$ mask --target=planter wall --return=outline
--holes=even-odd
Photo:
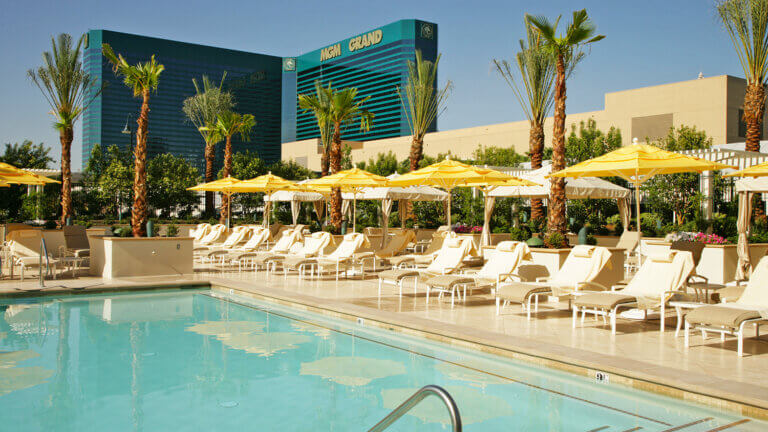
[[[531,252],[532,258],[531,263],[525,262],[520,267],[519,272],[520,276],[530,280],[543,276],[550,276],[558,272],[571,250],[570,248],[560,249],[531,248]],[[616,248],[609,248],[611,255],[610,261],[601,272],[594,281],[609,288],[613,285],[624,279],[624,250]]]
[[[169,275],[189,274],[193,272],[193,237],[182,237],[164,238],[160,237],[146,238],[127,238],[94,236],[90,238],[91,248],[91,257],[90,274],[108,279],[123,277]]]
[[[734,244],[726,245],[707,245],[702,252],[701,258],[696,268],[696,273],[709,279],[710,283],[724,284],[735,280],[738,259],[737,246]],[[646,254],[665,252],[669,251],[671,243],[662,241],[652,241],[644,242],[644,250]],[[754,264],[768,252],[768,244],[750,244],[749,247],[750,256]]]

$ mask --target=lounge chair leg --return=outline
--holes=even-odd
[[[414,278],[414,297],[417,293],[418,277],[419,276],[417,276],[415,277]]]
[[[743,333],[741,330],[738,334],[737,351],[739,357],[743,357]]]
[[[538,313],[539,299],[539,295],[537,294],[533,297],[535,297],[535,312]]]
[[[381,277],[380,279],[379,277],[378,284],[378,296],[381,297],[382,281]]]
[[[572,328],[576,328],[577,324],[578,308],[578,307],[574,305],[573,309],[572,318]]]
[[[452,295],[451,300],[451,308],[455,307],[454,306],[454,300],[456,291],[455,287],[451,292]]]
[[[401,297],[402,297],[403,291],[403,279],[401,279],[398,281],[399,295]]]
[[[689,341],[690,325],[688,321],[686,319],[684,326],[684,346],[689,349]]]
[[[660,316],[660,332],[662,332],[663,333],[665,329],[665,314],[666,316],[665,309],[665,305],[662,301]]]
[[[429,302],[430,289],[430,286],[428,285],[427,284],[426,293],[426,302],[427,306]]]
[[[526,309],[527,313],[527,320],[530,321],[531,317],[531,297],[528,297],[527,301],[527,305]]]
[[[617,308],[615,308],[610,312],[611,330],[612,334],[615,335],[616,333],[616,322],[617,312]]]
[[[497,316],[500,315],[500,310],[501,302],[499,297],[497,295],[496,300],[496,314]]]

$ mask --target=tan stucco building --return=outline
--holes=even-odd
[[[570,131],[571,125],[593,118],[600,129],[606,131],[612,126],[620,128],[625,145],[631,143],[633,138],[638,138],[640,142],[656,139],[666,135],[670,127],[693,126],[708,133],[716,144],[744,141],[745,128],[740,116],[746,87],[745,79],[724,75],[712,77],[609,93],[605,95],[604,110],[569,114],[566,121],[566,130]],[[513,122],[435,132],[426,135],[424,154],[431,155],[450,152],[460,158],[469,158],[479,146],[514,147],[520,154],[528,151],[529,123],[524,120]],[[354,162],[366,161],[380,153],[394,152],[399,160],[408,158],[410,146],[410,136],[352,143],[352,158]],[[320,147],[317,139],[282,143],[282,160],[293,160],[313,170],[320,170]],[[552,119],[548,117],[545,128],[547,146],[551,141]]]

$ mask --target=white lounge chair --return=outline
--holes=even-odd
[[[450,237],[444,240],[443,245],[436,255],[432,262],[425,269],[407,268],[399,268],[385,271],[379,274],[378,294],[381,295],[382,284],[387,284],[397,286],[401,297],[404,282],[408,279],[413,279],[414,283],[414,293],[416,292],[420,276],[431,277],[448,274],[455,272],[462,268],[464,259],[475,251],[474,245],[472,239],[468,237]],[[429,302],[429,288],[428,286],[426,301]]]
[[[660,331],[664,331],[665,325],[666,303],[676,294],[681,293],[688,279],[694,268],[692,253],[683,251],[672,251],[662,254],[649,255],[626,287],[618,291],[613,286],[611,292],[584,293],[573,300],[573,327],[576,327],[578,312],[582,311],[582,323],[586,313],[610,317],[611,333],[616,334],[616,320],[619,309],[636,308],[646,310],[660,309]]]
[[[199,248],[211,246],[217,243],[224,241],[224,237],[228,229],[223,224],[216,224],[218,225],[212,226],[208,233],[204,235],[200,241],[194,243],[194,248]]]
[[[334,251],[327,255],[311,258],[297,258],[299,259],[286,258],[283,263],[284,274],[286,275],[289,270],[297,270],[301,279],[308,269],[311,277],[315,274],[320,275],[325,272],[335,272],[337,281],[341,271],[343,270],[346,278],[348,275],[348,271],[351,266],[354,254],[362,247],[365,242],[365,236],[360,233],[349,233],[344,236],[342,241]]]
[[[436,290],[442,293],[451,293],[452,297],[463,287],[463,300],[466,301],[466,287],[473,289],[483,287],[491,287],[493,294],[502,281],[510,280],[523,281],[520,277],[514,273],[522,261],[531,258],[529,246],[523,242],[511,241],[503,241],[498,244],[488,260],[479,270],[464,270],[461,275],[449,274],[432,277],[425,282],[429,290]]]
[[[570,298],[572,293],[581,289],[590,287],[594,290],[609,290],[594,281],[609,262],[612,253],[606,248],[586,245],[578,245],[572,249],[559,271],[554,276],[538,278],[536,282],[518,282],[500,285],[496,293],[496,307],[498,316],[502,307],[511,302],[520,303],[527,312],[528,319],[530,319],[532,302],[535,311],[538,312],[539,296],[553,296]]]
[[[40,275],[46,269],[50,269],[54,280],[57,275],[57,270],[60,266],[60,260],[54,258],[52,254],[49,252],[41,257],[41,241],[43,237],[41,230],[16,230],[9,234],[10,241],[9,242],[11,265],[20,267],[20,278],[23,283],[25,276],[25,272],[29,269],[37,267]]]
[[[692,329],[702,330],[702,334],[706,339],[706,332],[720,333],[722,339],[727,335],[737,336],[737,356],[743,356],[743,342],[746,325],[755,325],[756,338],[759,338],[759,326],[768,322],[768,260],[768,256],[762,258],[754,268],[743,294],[733,303],[725,303],[702,306],[693,310],[686,315],[684,331],[686,349],[690,346],[690,338],[689,334]]]
[[[269,236],[269,231],[263,228],[261,231],[253,235],[251,239],[244,247],[244,249],[248,247],[250,243],[259,241],[257,246],[232,255],[232,261],[237,262],[240,270],[244,267],[250,266],[253,270],[258,270],[262,267],[268,269],[268,265],[275,256],[288,254],[293,246],[302,238],[301,232],[294,229],[283,231],[279,240],[267,251],[257,251],[257,248],[265,244]]]
[[[303,243],[295,243],[290,249],[288,254],[272,254],[262,259],[269,263],[267,269],[277,270],[277,264],[284,266],[285,261],[288,261],[288,265],[293,268],[292,263],[308,258],[316,257],[322,254],[331,242],[332,238],[330,233],[321,231],[304,237]],[[287,270],[283,268],[285,277],[287,277]]]
[[[411,230],[404,230],[390,237],[385,246],[375,250],[358,253],[354,255],[354,264],[359,265],[364,274],[365,269],[369,268],[374,272],[391,267],[387,260],[398,255],[405,250],[408,245],[415,237],[415,233]]]
[[[212,228],[211,224],[205,223],[201,223],[196,226],[196,228],[190,232],[190,236],[192,236],[194,242],[198,242],[203,239],[204,236],[209,233]]]

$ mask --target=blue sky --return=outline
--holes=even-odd
[[[50,48],[50,36],[63,32],[78,35],[90,29],[100,28],[282,56],[293,56],[398,19],[417,18],[439,23],[439,49],[443,55],[438,78],[453,81],[454,90],[438,126],[442,130],[519,120],[525,118],[511,92],[490,67],[492,58],[511,58],[523,33],[523,17],[525,12],[555,17],[560,14],[569,15],[573,9],[586,8],[605,40],[596,44],[568,84],[567,112],[597,110],[603,107],[604,93],[695,78],[701,72],[706,76],[727,74],[739,76],[743,74],[729,39],[716,18],[711,0],[579,1],[554,0],[458,1],[395,0],[379,1],[230,1],[164,0],[146,1],[41,0],[4,2],[0,16],[0,52],[5,60],[0,65],[0,144],[28,139],[51,146],[58,160],[58,135],[52,127],[52,118],[41,94],[26,77],[26,69],[40,65],[40,53]],[[77,125],[72,165],[79,168],[81,128]]]

